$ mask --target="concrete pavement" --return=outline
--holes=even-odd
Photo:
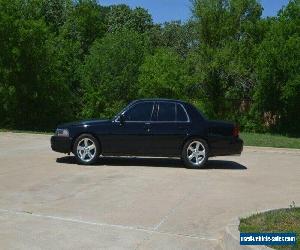
[[[299,207],[300,201],[300,150],[246,148],[241,157],[222,157],[212,158],[206,168],[201,170],[186,169],[178,159],[103,158],[94,166],[85,167],[76,164],[74,158],[51,152],[48,135],[0,133],[0,249],[215,249],[225,227],[233,218],[253,212],[273,208],[287,207],[294,201]]]

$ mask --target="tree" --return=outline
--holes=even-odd
[[[251,28],[252,24],[258,21],[262,13],[262,6],[255,0],[193,0],[193,12],[195,17],[198,22],[198,29],[200,36],[200,41],[204,44],[210,47],[222,47],[225,41],[234,39],[237,40],[252,34],[247,34]]]
[[[211,117],[238,119],[240,116],[238,112],[242,103],[251,96],[251,92],[254,86],[255,46],[259,43],[261,38],[255,34],[259,29],[259,24],[262,8],[256,0],[196,0],[194,3],[194,13],[196,25],[199,36],[199,46],[197,50],[191,52],[190,58],[186,61],[193,64],[188,66],[189,70],[194,73],[189,81],[193,86],[189,87],[193,89],[197,89],[205,109],[206,113]]]
[[[83,103],[84,103],[83,112],[84,116],[89,117],[110,116],[114,114],[123,106],[136,97],[138,74],[138,70],[143,60],[143,56],[147,48],[144,47],[144,41],[142,36],[135,32],[126,30],[124,30],[105,35],[103,39],[97,40],[93,45],[83,67],[82,72]]]
[[[154,55],[150,55],[146,56],[144,63],[140,66],[139,85],[138,87],[139,91],[139,96],[144,97],[153,97],[176,98],[182,98],[184,91],[183,92],[184,85],[183,78],[184,72],[182,59],[176,53],[170,49],[165,48],[161,48],[156,51]]]
[[[142,8],[132,9],[125,5],[101,6],[97,0],[0,0],[0,105],[1,127],[28,129],[52,129],[58,123],[69,120],[82,119],[82,115],[88,117],[110,116],[131,100],[141,97],[165,97],[185,99],[197,105],[211,118],[236,120],[244,130],[265,131],[285,133],[299,133],[300,81],[300,47],[300,0],[293,0],[273,18],[261,18],[262,8],[257,0],[193,0],[193,18],[185,23],[173,21],[165,24],[154,24],[148,11]]]
[[[63,26],[66,21],[69,14],[73,6],[71,0],[42,0],[41,14],[45,19],[47,25],[51,26],[52,30],[56,32],[58,32],[60,27]]]
[[[131,30],[135,31],[139,33],[143,33],[150,29],[152,27],[153,23],[152,18],[148,11],[142,8],[138,7],[134,9],[130,9],[127,5],[122,4],[120,5],[114,5],[110,7],[110,11],[108,17],[108,28],[109,32],[113,32],[118,31],[124,29]]]
[[[147,32],[150,38],[151,43],[153,48],[163,47],[167,48],[171,48],[175,50],[178,54],[185,58],[190,50],[192,50],[198,43],[196,31],[195,32],[194,22],[190,21],[186,23],[182,23],[179,21],[171,21],[173,22],[168,22],[161,25],[155,25]]]
[[[300,108],[300,30],[300,0],[292,0],[287,6],[280,11],[278,18],[274,19],[270,23],[270,28],[259,48],[259,54],[257,64],[258,84],[255,90],[254,99],[254,104],[252,108],[253,115],[256,119],[257,124],[260,124],[260,129],[282,132],[298,133],[300,120],[299,116]]]
[[[75,42],[78,41],[84,54],[86,54],[90,48],[93,42],[98,38],[102,38],[105,34],[107,30],[107,22],[106,17],[109,9],[106,7],[99,6],[96,0],[82,0],[75,3],[72,10],[69,15],[61,31],[61,35],[66,39],[71,40]]]
[[[24,129],[46,129],[53,128],[58,122],[68,118],[68,108],[63,108],[68,102],[68,89],[59,68],[56,51],[51,44],[52,36],[44,20],[33,14],[39,13],[40,9],[39,3],[34,1],[23,3],[17,0],[11,1],[2,0],[0,3],[0,36],[6,39],[0,39],[1,52],[0,59],[0,96],[2,97],[0,101],[1,109],[0,114],[5,116],[2,126]]]

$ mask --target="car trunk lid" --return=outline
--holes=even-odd
[[[231,122],[219,121],[214,120],[210,120],[209,122],[208,120],[208,131],[210,135],[216,135],[227,136],[231,136],[238,137],[239,133],[239,131],[238,126]]]

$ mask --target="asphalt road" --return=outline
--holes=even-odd
[[[212,249],[216,247],[225,227],[234,218],[258,211],[273,208],[288,207],[294,201],[299,207],[300,201],[300,150],[295,150],[246,148],[241,157],[220,157],[211,159],[206,169],[199,170],[186,169],[178,159],[103,158],[94,166],[85,167],[76,164],[73,157],[69,157],[50,151],[49,136],[43,135],[0,133],[0,249]]]

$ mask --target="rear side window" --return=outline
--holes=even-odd
[[[150,121],[153,109],[153,102],[145,102],[143,103],[139,103],[135,105],[126,112],[125,111],[124,118],[125,116],[125,121]]]
[[[161,102],[162,103],[158,103],[158,106],[157,121],[175,121],[176,119],[176,107],[175,103]]]
[[[185,122],[188,121],[188,118],[186,113],[182,106],[179,104],[177,104],[177,121]]]

